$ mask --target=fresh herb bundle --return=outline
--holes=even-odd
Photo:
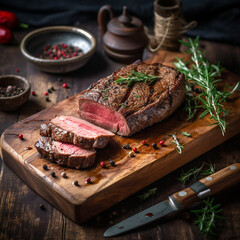
[[[229,96],[236,91],[239,87],[239,81],[231,91],[227,91],[230,87],[227,83],[225,86],[224,91],[219,91],[217,88],[217,84],[223,80],[220,78],[223,68],[220,68],[219,62],[217,65],[211,64],[205,59],[202,53],[199,49],[199,45],[198,43],[199,37],[196,37],[195,41],[189,38],[189,43],[180,40],[180,42],[188,48],[188,52],[191,56],[192,64],[190,68],[187,67],[189,61],[184,63],[181,59],[177,58],[175,65],[180,72],[184,74],[187,80],[186,83],[186,102],[185,109],[188,113],[188,119],[193,118],[198,108],[204,109],[204,112],[200,116],[202,119],[205,115],[210,114],[210,118],[215,120],[214,124],[218,124],[221,129],[223,136],[226,131],[226,122],[225,118],[230,111],[225,109],[222,103],[226,101]],[[195,84],[201,87],[202,92],[198,95],[194,96],[191,88],[190,81]]]
[[[204,205],[201,209],[195,210],[190,211],[195,214],[197,218],[197,219],[195,222],[196,225],[198,225],[198,227],[201,233],[209,235],[216,235],[214,231],[214,228],[215,230],[217,220],[223,218],[223,217],[218,214],[223,210],[218,208],[222,205],[218,204],[214,205],[213,201],[214,201],[213,197],[212,199],[207,198],[209,199],[205,200],[202,201]]]
[[[154,196],[156,194],[157,188],[154,188],[150,189],[137,197],[142,201],[146,200],[147,199],[151,196]]]
[[[150,85],[156,80],[160,78],[157,76],[153,76],[138,72],[134,71],[132,71],[131,74],[128,74],[127,77],[122,77],[118,78],[115,82],[119,84],[127,84],[128,87],[132,85],[133,83],[140,82],[144,82],[148,84],[149,85]]]
[[[200,167],[196,168],[192,168],[190,169],[186,172],[182,172],[180,177],[177,179],[185,184],[191,180],[193,178],[197,180],[198,175],[210,175],[214,173],[215,171],[215,165],[210,163],[209,164],[204,162]],[[207,164],[209,167],[208,169],[204,170],[203,169]]]

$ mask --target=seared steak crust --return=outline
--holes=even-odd
[[[179,73],[176,69],[158,63],[150,64],[146,64],[139,61],[125,67],[105,78],[101,79],[89,88],[83,95],[79,97],[79,113],[80,117],[104,128],[123,136],[128,136],[140,130],[157,122],[161,121],[171,115],[181,104],[185,97],[185,82],[184,75]],[[126,76],[132,72],[133,70],[138,72],[160,77],[153,84],[149,85],[145,83],[136,83],[128,88],[126,84],[121,85],[115,82],[120,76]]]
[[[112,137],[115,135],[110,132],[93,125],[81,119],[69,116],[58,116],[46,123],[40,125],[40,136],[51,137],[53,140],[67,143],[71,143],[80,147],[89,149],[90,148],[104,148]]]

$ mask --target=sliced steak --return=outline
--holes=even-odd
[[[106,129],[123,136],[128,136],[146,127],[163,120],[172,114],[181,104],[185,97],[185,80],[184,75],[179,72],[175,69],[158,63],[152,64],[146,64],[139,61],[125,67],[105,78],[101,79],[89,88],[83,95],[79,97],[79,114],[81,118],[93,123]],[[136,83],[129,87],[125,84],[117,84],[115,81],[121,76],[126,76],[133,71],[139,72],[154,76],[160,77],[150,85],[143,82]],[[97,91],[99,96],[94,95]]]
[[[39,153],[47,159],[51,161],[56,162],[60,165],[78,169],[91,167],[94,163],[95,161],[95,157],[96,153],[94,149],[84,149],[74,145],[66,143],[55,141],[49,137],[41,137],[35,145]]]
[[[45,123],[40,126],[40,136],[50,137],[54,140],[67,143],[71,143],[83,148],[104,148],[110,140],[114,135],[113,133],[97,126],[90,123],[82,119],[70,116],[57,116],[49,121],[48,123]]]

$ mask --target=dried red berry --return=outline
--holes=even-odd
[[[17,68],[16,71],[17,73],[20,72],[19,68]]]
[[[36,96],[36,95],[35,91],[32,91],[32,96]]]
[[[133,152],[137,152],[137,148],[135,147],[133,147],[132,150]]]
[[[162,146],[164,146],[164,141],[162,140],[158,143]]]
[[[105,162],[101,162],[100,165],[102,168],[106,167],[106,163]]]
[[[89,178],[87,178],[86,181],[86,183],[91,183],[91,179]]]
[[[18,138],[22,140],[23,139],[23,135],[21,133],[20,135],[19,133]]]
[[[143,140],[142,143],[144,145],[146,145],[146,140]]]
[[[63,88],[66,88],[67,86],[66,82],[65,84],[64,82],[62,85]]]
[[[48,94],[48,92],[45,92],[44,95],[47,96]]]

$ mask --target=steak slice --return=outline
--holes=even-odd
[[[158,63],[150,64],[146,64],[138,61],[121,69],[107,77],[99,80],[99,81],[89,87],[83,95],[79,97],[79,114],[81,118],[93,123],[106,129],[123,136],[129,136],[170,116],[182,103],[185,97],[185,80],[184,75],[179,72],[175,69]],[[139,72],[154,76],[160,77],[150,85],[143,82],[138,82],[128,87],[127,84],[119,84],[115,82],[120,76],[126,76],[133,71]],[[98,96],[96,97],[96,92],[98,92]]]
[[[104,148],[110,140],[114,135],[112,132],[106,130],[92,124],[82,119],[70,116],[57,116],[49,121],[48,123],[41,124],[40,129],[40,136],[50,137],[54,140],[62,142],[71,143],[83,148]]]
[[[49,137],[41,137],[37,142],[35,145],[39,153],[47,159],[54,162],[58,163],[59,165],[66,166],[73,168],[79,169],[91,167],[94,164],[95,160],[96,151],[93,149],[84,149],[79,147],[72,144],[55,141]]]

